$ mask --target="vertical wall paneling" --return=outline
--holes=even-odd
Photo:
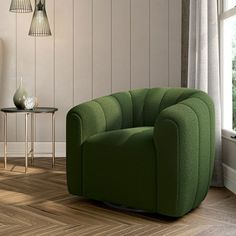
[[[2,107],[9,106],[13,106],[13,96],[16,89],[16,69],[17,65],[16,58],[16,23],[17,15],[9,12],[10,0],[1,1],[0,13],[1,17],[0,30],[0,38],[2,41],[2,50],[0,51],[2,60],[2,64],[0,67],[0,106]],[[16,115],[10,115],[8,121],[8,141],[16,141]],[[3,116],[4,115],[0,114],[0,123],[1,125],[0,129],[1,141],[3,141]]]
[[[90,100],[92,97],[92,0],[75,0],[74,3],[74,95],[75,95],[74,99],[74,103],[77,104]]]
[[[65,141],[66,121],[66,115],[68,111],[73,105],[73,90],[73,80],[74,82],[73,73],[73,60],[74,62],[73,53],[73,21],[74,23],[73,14],[73,0],[67,0],[66,2],[63,0],[56,0],[55,3],[55,104],[59,109],[56,116],[56,130],[57,134],[56,141]]]
[[[181,25],[182,5],[182,1],[180,0],[169,0],[169,86],[172,87],[180,87],[181,85]]]
[[[54,106],[54,72],[53,68],[54,52],[53,36],[48,37],[37,37],[36,40],[36,84],[35,88],[37,97],[39,101],[40,106]],[[51,119],[50,115],[45,114],[45,115],[41,114],[36,116],[36,141],[51,141]],[[52,34],[54,34],[53,29],[54,31],[54,0],[46,0],[46,8]]]
[[[150,13],[150,30],[151,28],[150,37],[150,69],[151,83],[151,87],[168,87],[169,71],[168,59],[169,49],[168,40],[169,34],[168,36],[169,29],[168,24],[169,26],[168,7],[168,0],[151,0],[150,5],[151,12]]]
[[[1,19],[0,24],[0,37],[3,43],[3,51],[1,55],[3,59],[2,71],[0,67],[0,107],[13,106],[12,98],[20,79],[23,75],[23,84],[30,96],[38,96],[40,106],[57,106],[59,110],[56,115],[56,141],[65,141],[66,121],[66,114],[72,106],[94,98],[115,92],[144,87],[162,87],[166,86],[179,87],[181,83],[181,0],[50,0],[46,0],[48,16],[52,33],[51,37],[36,38],[28,36],[29,29],[33,13],[17,14],[9,12],[11,0],[2,0],[0,10]],[[24,121],[23,116],[9,115],[8,126],[8,136],[10,141],[24,141]],[[37,115],[36,140],[40,142],[47,142],[51,140],[51,121],[49,115]],[[3,116],[0,115],[0,138],[3,142]]]
[[[109,94],[111,93],[111,5],[111,0],[93,0],[93,97],[97,97]]]
[[[130,0],[113,0],[112,5],[112,92],[125,91],[130,90],[130,16]]]
[[[139,0],[131,0],[131,83],[132,89],[145,87],[149,87],[149,1]]]
[[[29,14],[18,14],[17,21],[17,86],[19,86],[20,79],[22,75],[23,81],[23,85],[27,92],[29,96],[35,96],[35,80],[36,78],[35,74],[36,70],[35,57],[35,37],[28,36],[29,29],[31,24],[32,14],[28,13]],[[17,141],[24,141],[25,137],[24,130],[25,132],[24,121],[24,115],[18,113],[17,118]]]

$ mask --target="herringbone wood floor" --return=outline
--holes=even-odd
[[[236,235],[236,196],[227,190],[223,189],[212,188],[209,193],[208,196],[201,206],[184,217],[176,220],[155,215],[136,213],[114,209],[97,202],[91,201],[68,194],[66,186],[65,163],[65,159],[61,158],[57,160],[56,167],[51,169],[50,160],[46,158],[35,159],[35,168],[31,167],[28,174],[24,175],[23,159],[19,158],[15,159],[10,159],[7,172],[3,170],[3,163],[0,164],[0,235],[29,235],[76,235],[80,236],[89,235],[113,236],[134,235],[144,236],[153,235],[166,235],[171,236],[180,235],[184,236],[191,235],[210,235],[214,236],[221,235]]]

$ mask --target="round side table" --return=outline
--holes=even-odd
[[[25,118],[25,153],[24,151],[25,157],[25,173],[27,172],[28,164],[28,158],[31,154],[31,162],[33,163],[34,159],[34,155],[36,154],[34,150],[34,143],[35,143],[34,139],[35,119],[35,115],[37,114],[41,114],[46,113],[51,114],[52,118],[51,117],[52,125],[52,152],[48,153],[36,153],[39,154],[51,154],[52,156],[52,167],[54,167],[55,163],[55,112],[59,110],[58,109],[53,107],[37,107],[37,108],[30,110],[25,109],[9,108],[2,108],[1,110],[4,114],[4,168],[7,169],[7,155],[9,154],[7,151],[7,120],[8,114],[23,114]],[[30,114],[31,116],[31,140],[29,140],[28,135],[28,119]],[[28,147],[29,141],[31,144],[30,151],[28,151]]]

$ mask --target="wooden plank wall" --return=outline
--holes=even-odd
[[[144,87],[159,87],[166,86],[177,87],[181,85],[181,0],[51,0],[46,0],[48,16],[53,36],[40,38],[29,37],[28,32],[31,20],[32,14],[15,14],[9,12],[10,0],[0,0],[0,14],[2,19],[0,23],[0,37],[3,42],[3,63],[0,73],[0,107],[13,106],[12,97],[22,75],[23,83],[29,94],[38,97],[41,106],[56,106],[60,109],[56,117],[56,141],[65,142],[65,124],[67,111],[75,105],[88,100],[115,92]],[[9,139],[14,142],[23,140],[24,125],[22,116],[12,115],[9,120]],[[51,122],[50,118],[46,116],[37,116],[36,137],[37,142],[46,142],[50,140]],[[3,118],[1,114],[0,119],[0,141],[3,141]]]

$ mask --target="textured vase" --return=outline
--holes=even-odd
[[[25,107],[24,102],[27,97],[27,93],[25,89],[23,88],[22,81],[22,77],[20,81],[20,85],[19,87],[16,91],[13,98],[13,101],[15,105],[18,109],[25,109]]]

